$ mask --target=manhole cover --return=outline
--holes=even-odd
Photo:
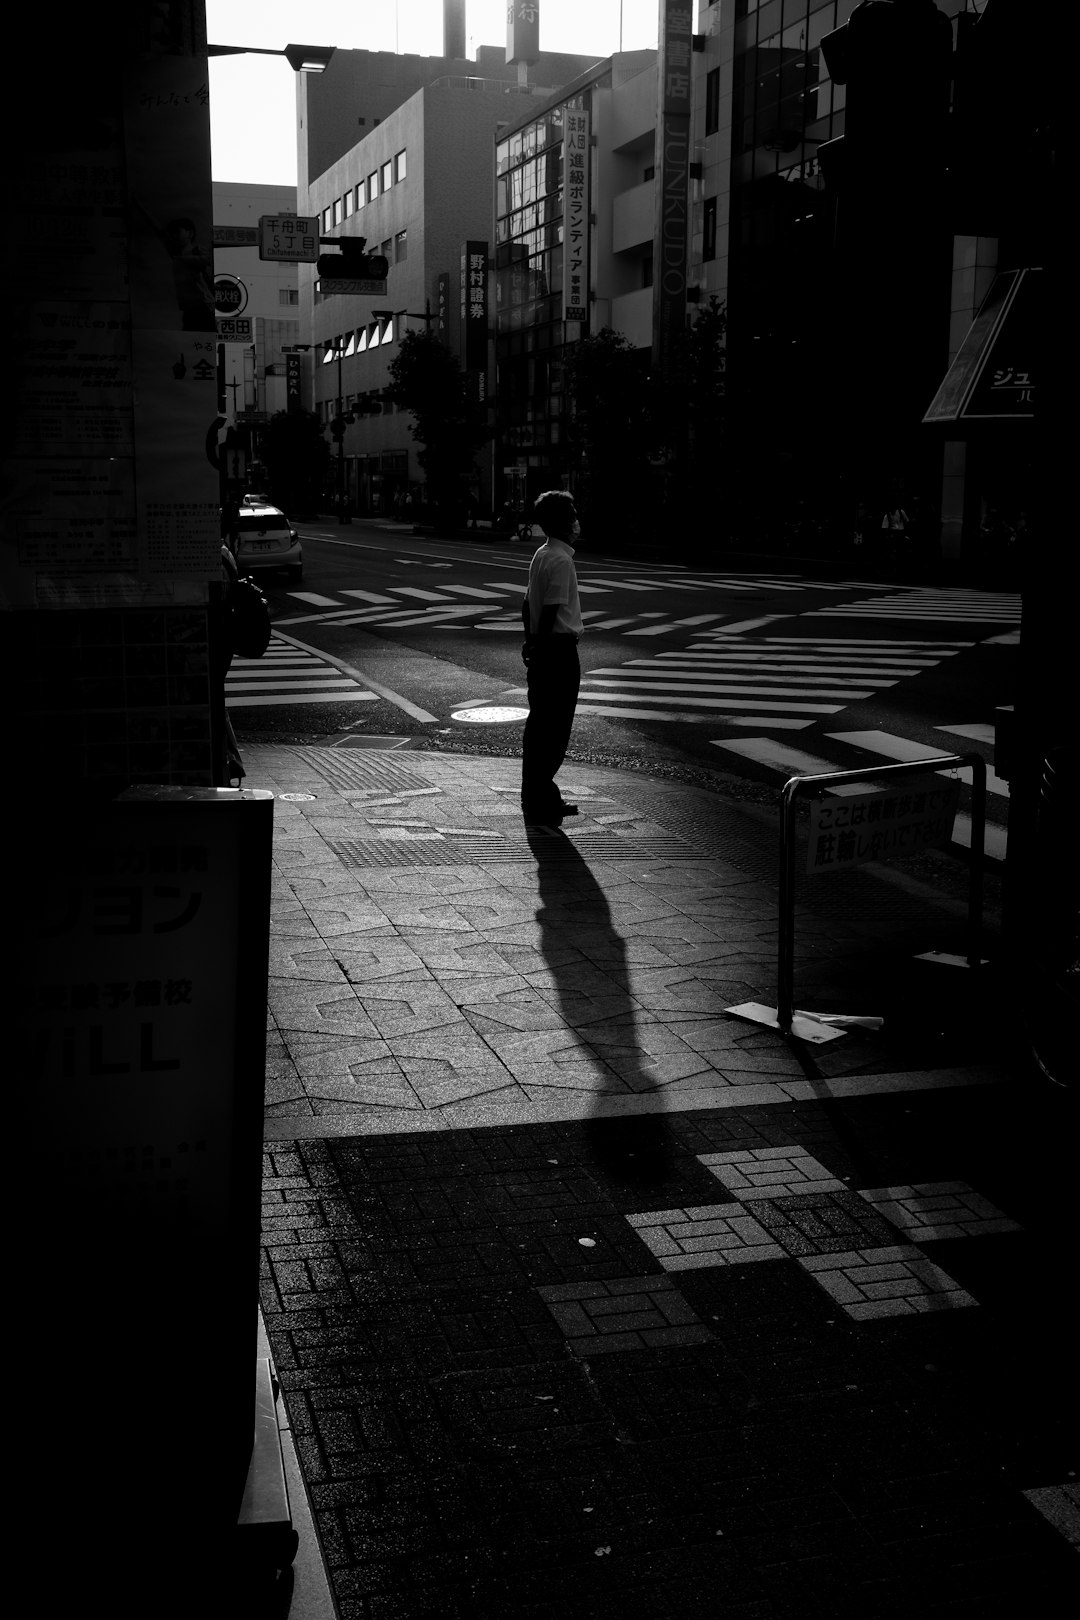
[[[477,723],[507,723],[527,720],[529,712],[527,708],[504,706],[482,706],[453,712],[451,718],[457,721],[465,721]]]
[[[279,801],[292,802],[301,802],[314,801],[317,796],[311,793],[299,792],[286,792],[277,794],[276,797]]]

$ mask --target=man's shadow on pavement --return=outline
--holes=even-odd
[[[583,990],[580,958],[583,954],[608,981],[604,991],[603,1023],[620,1029],[619,1071],[626,1090],[593,1093],[595,1108],[585,1127],[594,1162],[618,1183],[650,1186],[664,1180],[672,1168],[671,1130],[654,1072],[638,1041],[637,1008],[630,993],[626,945],[614,925],[606,895],[583,856],[563,833],[531,826],[525,830],[537,864],[539,906],[536,915],[541,931],[541,950],[556,985],[562,1015],[568,1027],[588,1041],[588,1026],[581,1026]],[[630,1095],[650,1098],[645,1111],[609,1112],[603,1105],[607,1099],[630,1099]],[[604,1048],[595,1049],[602,1059]]]

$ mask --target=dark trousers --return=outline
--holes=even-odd
[[[555,635],[541,638],[535,643],[528,667],[529,715],[523,730],[522,804],[534,811],[553,810],[561,801],[561,795],[553,780],[565,757],[570,737],[580,682],[580,666],[575,638],[570,635]]]

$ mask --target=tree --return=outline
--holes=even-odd
[[[569,409],[568,435],[575,462],[575,496],[584,529],[592,537],[637,526],[643,511],[642,500],[648,448],[648,351],[635,350],[623,334],[607,327],[577,343],[566,357],[564,376]]]
[[[453,353],[436,337],[428,331],[406,333],[389,367],[390,383],[388,395],[395,404],[413,415],[412,435],[419,445],[417,460],[425,475],[428,499],[434,507],[439,528],[455,529],[465,523],[476,455],[490,436],[485,405],[470,396],[468,381]]]
[[[262,431],[262,459],[266,466],[269,491],[274,502],[288,512],[316,512],[319,507],[330,463],[330,448],[324,436],[323,426],[317,415],[305,410],[277,412]]]

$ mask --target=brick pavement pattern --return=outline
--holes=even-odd
[[[263,1314],[340,1620],[784,1620],[1058,1613],[1074,1588],[1075,1378],[1068,1347],[1071,1137],[1052,1105],[1009,1079],[996,1020],[980,1021],[974,991],[955,1030],[908,959],[915,949],[962,947],[962,916],[928,907],[925,887],[889,888],[862,868],[797,913],[799,1004],[837,1011],[891,996],[882,1033],[857,1032],[811,1055],[723,1009],[775,995],[775,835],[715,797],[597,768],[574,767],[565,786],[583,811],[571,834],[527,838],[517,818],[517,761],[279,746],[248,751],[249,785],[313,796],[276,805],[262,1273]]]

